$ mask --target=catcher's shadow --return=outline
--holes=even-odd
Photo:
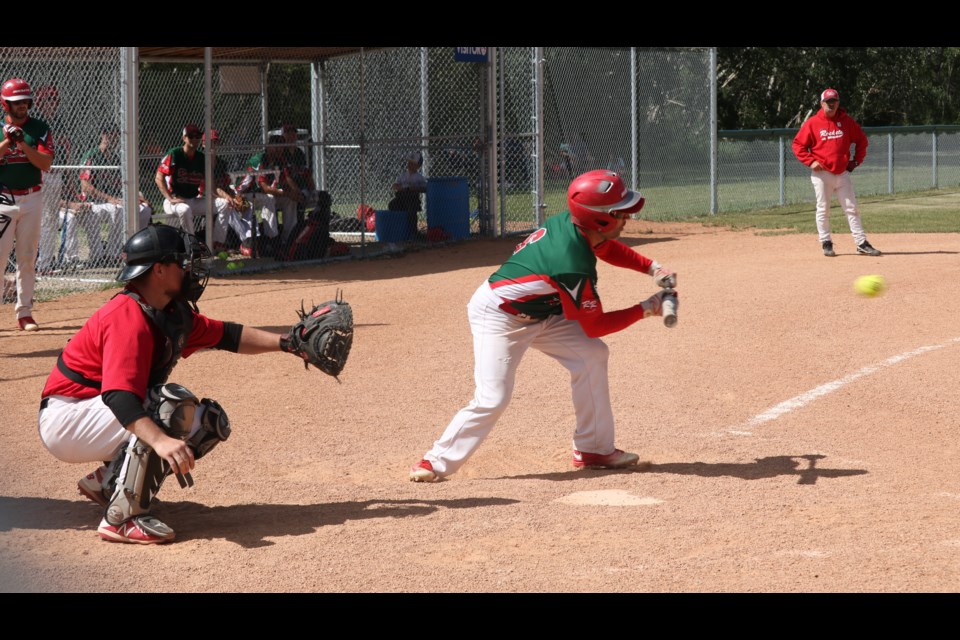
[[[731,477],[747,480],[755,480],[783,476],[798,476],[797,484],[808,485],[815,484],[819,478],[838,478],[865,474],[869,471],[858,469],[825,469],[817,467],[817,462],[827,457],[818,453],[794,456],[776,456],[761,458],[749,463],[704,463],[700,462],[655,464],[648,462],[642,462],[635,467],[619,470],[586,470],[544,474],[531,474],[520,476],[510,476],[509,479],[527,479],[531,478],[562,481],[576,480],[592,476],[599,476],[614,473],[657,473],[683,475],[695,475],[703,477]]]
[[[442,500],[380,500],[304,505],[282,504],[250,504],[210,507],[194,502],[161,502],[152,512],[177,531],[176,541],[196,539],[216,540],[223,539],[246,548],[254,548],[274,545],[270,538],[314,533],[319,527],[343,524],[348,521],[375,518],[402,518],[428,515],[442,508],[453,509],[503,506],[514,504],[519,500],[497,498],[471,498]],[[0,497],[0,533],[14,529],[37,530],[60,530],[67,529],[96,531],[102,510],[91,502],[32,497]]]

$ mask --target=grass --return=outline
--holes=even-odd
[[[960,233],[960,189],[937,189],[931,190],[898,193],[893,195],[858,197],[862,217],[867,233]],[[735,229],[761,229],[779,233],[815,233],[815,206],[811,203],[801,203],[769,208],[760,208],[742,212],[680,217],[674,220]],[[835,225],[846,225],[846,218],[835,200],[830,212],[831,223]]]

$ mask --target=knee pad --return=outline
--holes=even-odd
[[[194,394],[181,385],[173,383],[161,384],[149,389],[147,402],[145,407],[153,420],[172,437],[184,440],[190,436],[197,408],[200,402]]]
[[[200,402],[204,409],[200,422],[200,429],[187,441],[193,450],[195,459],[199,460],[213,449],[217,444],[228,439],[232,430],[227,416],[220,404],[213,400],[204,397]]]

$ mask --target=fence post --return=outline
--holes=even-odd
[[[716,215],[718,211],[718,201],[717,197],[718,187],[718,136],[717,127],[718,123],[717,108],[717,76],[716,47],[710,47],[709,54],[710,113],[710,176],[711,181],[710,208],[711,215]]]
[[[778,138],[779,162],[779,203],[781,207],[785,204],[785,141],[782,135]]]
[[[932,188],[937,189],[938,187],[938,142],[936,129],[932,133]]]
[[[892,132],[887,134],[888,140],[888,155],[887,159],[888,169],[888,194],[894,194],[894,140]]]

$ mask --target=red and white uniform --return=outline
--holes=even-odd
[[[653,261],[616,240],[608,240],[594,250],[566,212],[552,217],[518,246],[512,257],[476,290],[467,307],[473,338],[476,388],[473,400],[454,417],[424,457],[440,477],[456,473],[486,437],[510,402],[520,361],[530,346],[558,361],[570,372],[576,422],[573,440],[575,450],[603,454],[613,453],[615,432],[608,385],[608,347],[599,337],[627,328],[645,316],[640,304],[624,309],[604,312],[597,289],[597,258],[620,267],[648,274]]]
[[[166,340],[155,324],[146,316],[138,303],[128,295],[118,294],[96,311],[67,343],[61,356],[69,368],[87,378],[101,383],[100,389],[80,384],[69,379],[56,367],[51,372],[41,394],[48,404],[39,414],[39,434],[44,445],[57,459],[72,463],[111,460],[132,434],[123,427],[101,398],[101,393],[114,390],[129,391],[145,401],[149,378],[154,362],[162,358]],[[187,357],[198,350],[212,347],[220,342],[224,332],[224,323],[193,312],[193,324],[180,357]]]
[[[831,240],[829,211],[834,193],[847,217],[852,236],[858,246],[866,241],[855,194],[847,167],[850,160],[855,160],[858,166],[865,159],[868,142],[867,137],[857,122],[839,107],[834,118],[828,118],[822,109],[804,122],[793,141],[792,148],[798,160],[808,166],[817,161],[824,170],[812,171],[811,178],[816,197],[816,221],[820,243]],[[855,145],[854,158],[850,155],[851,145]]]

